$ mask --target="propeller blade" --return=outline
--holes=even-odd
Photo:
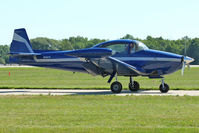
[[[190,64],[187,64],[188,70],[190,70]]]
[[[183,61],[181,75],[182,73],[182,77],[184,75],[185,63],[184,61]]]

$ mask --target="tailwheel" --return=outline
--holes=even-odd
[[[132,84],[130,81],[129,86],[129,90],[132,91],[138,91],[140,88],[140,86],[138,82],[137,81],[133,81]]]
[[[162,93],[167,93],[169,90],[169,85],[165,83],[164,84],[164,79],[162,79],[162,83],[159,87],[159,89],[161,92]]]
[[[120,93],[122,89],[122,84],[120,82],[116,81],[112,83],[111,86],[111,91],[114,93]]]

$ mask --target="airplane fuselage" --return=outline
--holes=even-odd
[[[116,54],[112,56],[112,57],[136,67],[139,68],[140,71],[144,73],[142,76],[147,76],[153,72],[157,71],[158,74],[161,75],[169,74],[178,70],[182,68],[182,62],[181,64],[182,56],[183,55],[179,55],[167,52],[160,51],[148,49],[149,50],[143,50],[127,55]],[[15,63],[34,66],[42,67],[59,69],[71,71],[76,72],[81,72],[88,73],[84,68],[82,65],[86,60],[82,58],[74,57],[65,55],[63,51],[53,51],[51,52],[39,51],[38,50],[34,52],[38,52],[42,53],[41,55],[37,55],[32,58],[29,57],[25,58],[24,57],[20,58],[14,58],[14,57],[10,59],[13,63]],[[127,74],[122,76],[130,76]],[[117,75],[122,75],[120,73]],[[106,62],[104,62],[105,64],[106,66]]]

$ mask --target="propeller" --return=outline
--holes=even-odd
[[[187,64],[188,70],[190,70],[190,64]]]
[[[184,73],[185,67],[187,64],[189,70],[190,68],[190,63],[194,61],[194,59],[190,57],[186,56],[186,47],[187,39],[188,39],[186,36],[185,40],[185,44],[184,55],[183,54],[181,62],[182,64],[182,68],[181,73],[183,77]]]
[[[186,47],[187,37],[185,37],[185,41],[184,50],[184,56],[183,54],[181,62],[182,64],[181,74],[183,77],[185,68],[186,62],[185,63],[186,52]]]
[[[186,62],[184,61],[184,57],[183,55],[182,59],[181,63],[182,61],[182,66],[181,73],[183,77],[184,73]]]
[[[194,59],[190,57],[186,56],[182,56],[182,61],[181,59],[182,67],[182,71],[181,69],[182,76],[183,76],[185,68],[186,64],[189,70],[190,68],[190,63],[194,61]]]

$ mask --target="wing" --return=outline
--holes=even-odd
[[[115,73],[120,76],[135,76],[143,74],[135,67],[117,59],[113,57],[111,57],[112,54],[112,50],[111,49],[103,48],[87,48],[89,49],[85,49],[70,51],[64,53],[67,55],[74,56],[76,57],[85,58],[87,62],[83,63],[83,67],[90,73],[93,75],[101,75],[103,76],[112,75]]]
[[[93,75],[100,75],[104,76],[111,75],[114,73],[117,73],[117,75],[122,76],[137,76],[142,74],[142,72],[135,67],[117,59],[110,56],[109,57],[99,58],[91,58],[86,60],[88,61],[84,63],[83,66],[87,71]]]
[[[112,57],[108,57],[109,60],[111,60],[113,66],[113,70],[114,69],[116,69],[112,71],[115,71],[119,74],[117,75],[130,76],[135,76],[143,74],[142,72],[138,70],[139,69],[135,67],[124,62]],[[115,66],[115,68],[114,67]]]
[[[84,58],[88,58],[86,59],[93,58],[100,58],[110,56],[112,55],[112,51],[111,49],[103,48],[86,48],[88,49],[84,49],[76,50],[63,52],[67,55],[77,57]]]
[[[92,58],[88,60],[83,65],[83,66],[90,74],[95,75],[100,75],[105,76],[110,75],[108,82],[109,83],[111,82],[113,78],[116,74],[120,76],[135,76],[142,75],[144,74],[135,67],[119,60],[110,56],[109,57],[101,58]]]

